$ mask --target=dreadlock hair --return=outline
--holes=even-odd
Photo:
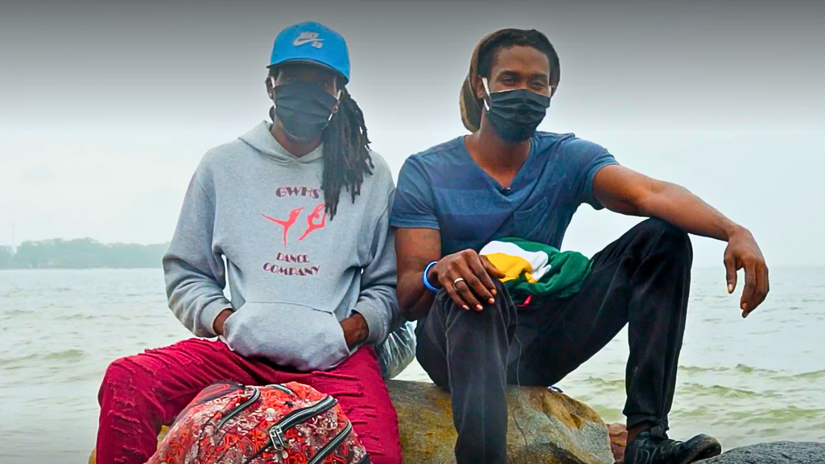
[[[558,55],[548,38],[542,33],[534,29],[528,30],[508,28],[498,31],[489,37],[479,50],[477,72],[478,76],[489,78],[492,67],[499,51],[516,46],[528,46],[536,49],[547,56],[550,64],[550,82],[551,86],[557,86],[560,80],[560,64]]]
[[[374,166],[370,153],[368,135],[362,111],[346,89],[340,79],[338,83],[341,89],[341,95],[338,111],[334,113],[329,123],[322,133],[323,159],[324,164],[321,187],[325,198],[325,210],[330,216],[330,221],[336,215],[342,189],[349,191],[353,203],[359,194],[365,175],[372,175]],[[270,76],[277,77],[277,66],[270,69]],[[270,118],[275,119],[274,109],[270,109]]]
[[[344,187],[350,194],[353,203],[360,192],[365,174],[369,175],[373,173],[374,165],[370,155],[368,135],[364,120],[363,112],[344,87],[338,111],[332,118],[322,135],[324,156],[324,167],[322,181],[322,189],[325,195],[326,209],[332,219],[336,213],[341,191]]]

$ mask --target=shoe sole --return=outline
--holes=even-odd
[[[682,459],[670,464],[689,464],[714,457],[720,455],[722,450],[721,445],[715,438],[705,435],[699,435],[687,441],[685,445],[689,445],[690,453]]]
[[[668,462],[668,464],[689,464],[711,458],[715,457],[721,454],[722,449],[720,443],[712,437],[705,435],[699,435],[684,443],[689,446],[689,453],[680,459]],[[627,461],[620,461],[613,464],[623,464]]]

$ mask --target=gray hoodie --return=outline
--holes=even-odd
[[[323,146],[299,158],[286,151],[270,133],[270,123],[263,122],[237,140],[209,150],[197,168],[187,191],[174,238],[163,260],[169,305],[179,320],[197,336],[214,337],[213,323],[218,314],[227,307],[236,310],[225,322],[225,341],[235,352],[248,357],[264,357],[277,364],[305,371],[331,369],[350,355],[339,321],[357,312],[363,315],[369,327],[368,343],[381,343],[401,321],[395,296],[396,264],[393,235],[387,222],[395,187],[388,167],[381,157],[373,151],[374,174],[366,176],[354,204],[348,191],[343,190],[334,220],[324,212],[324,195],[321,189],[323,165]],[[228,275],[231,303],[223,294]]]

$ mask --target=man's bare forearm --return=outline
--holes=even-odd
[[[422,281],[423,271],[419,272],[410,272],[403,276],[399,276],[397,287],[400,308],[403,316],[408,320],[417,320],[426,316],[434,300],[434,293],[425,287]]]
[[[733,235],[741,233],[749,233],[745,228],[737,224],[682,186],[657,180],[657,184],[652,193],[639,202],[639,216],[654,217],[666,221],[692,234],[708,237],[727,242]]]
[[[616,165],[605,167],[596,174],[593,185],[594,195],[610,210],[628,215],[657,218],[670,223],[692,234],[728,241],[735,235],[747,231],[742,227],[732,221],[685,188],[675,184],[651,178],[622,166]]]
[[[426,316],[434,299],[434,293],[424,286],[422,278],[427,264],[440,258],[441,252],[440,232],[436,230],[424,229],[402,229],[396,231],[396,248],[398,260],[398,271],[397,296],[402,315],[409,320],[417,320]]]

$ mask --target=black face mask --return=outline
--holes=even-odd
[[[332,116],[333,109],[338,100],[327,92],[319,85],[303,82],[295,82],[281,85],[275,88],[275,114],[282,125],[286,133],[297,141],[309,141],[319,135],[328,124]]]
[[[502,139],[507,142],[519,142],[529,139],[533,134],[546,115],[546,111],[550,104],[550,98],[525,89],[520,89],[490,93],[485,80],[483,82],[491,102],[489,105],[484,101],[487,117]]]

